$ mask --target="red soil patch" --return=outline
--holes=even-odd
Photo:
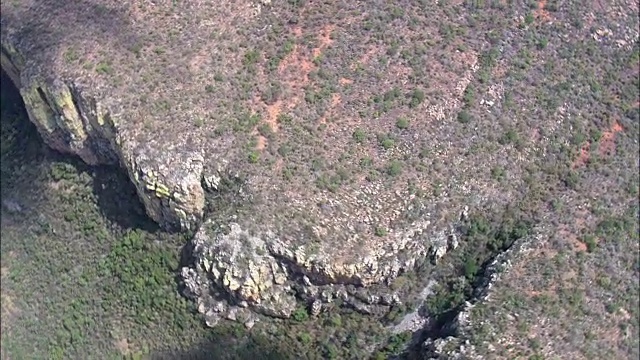
[[[282,102],[281,100],[277,100],[274,104],[268,105],[267,106],[267,116],[268,114],[266,121],[270,126],[273,131],[276,132],[278,131],[278,124],[277,119],[281,112],[282,108]]]
[[[282,158],[278,158],[275,163],[274,168],[276,173],[280,173],[283,169],[284,165],[284,161]]]
[[[590,157],[590,152],[591,144],[588,142],[584,142],[581,147],[578,156],[573,163],[571,167],[575,169],[586,165]]]
[[[264,136],[260,135],[257,136],[257,140],[256,149],[260,151],[261,151],[265,149],[267,145],[267,140]]]
[[[192,75],[196,74],[205,66],[206,66],[210,58],[210,53],[206,49],[202,49],[190,59],[189,64],[189,69]]]
[[[339,105],[341,102],[341,97],[338,93],[334,93],[333,95],[332,93],[331,107],[332,109]]]
[[[403,79],[403,85],[405,85],[408,80],[410,74],[411,76],[412,70],[410,67],[401,65],[393,65],[388,69],[389,73],[394,74],[396,78],[401,79]]]
[[[599,151],[600,155],[607,156],[612,156],[615,152],[615,135],[619,132],[623,131],[622,126],[616,121],[609,130],[605,131],[602,135],[599,146]]]
[[[321,125],[322,124],[327,124],[327,117],[332,116],[336,107],[340,105],[342,101],[340,94],[336,93],[334,93],[333,95],[332,93],[331,103],[329,108],[324,115],[320,120]]]
[[[321,55],[324,50],[332,44],[331,35],[335,25],[327,25],[320,30],[318,37],[319,45],[311,51],[312,58],[310,59],[300,48],[298,44],[294,45],[293,49],[281,62],[278,69],[284,83],[288,85],[295,94],[300,94],[302,89],[309,83],[309,75],[316,67],[311,60]],[[295,95],[290,101],[282,105],[287,109],[292,109],[297,105],[300,99],[300,95]],[[293,29],[294,36],[298,39],[302,36],[302,30],[299,26]]]
[[[533,128],[530,132],[530,139],[532,142],[536,142],[541,138],[539,129],[535,128]]]
[[[114,345],[123,356],[127,356],[130,352],[130,345],[127,339],[123,338],[117,341],[114,341]]]
[[[611,127],[611,128],[603,132],[602,136],[599,141],[598,151],[601,156],[611,156],[615,154],[616,147],[615,146],[615,137],[618,132],[622,132],[624,129],[616,120]],[[586,141],[581,147],[580,152],[578,156],[574,162],[572,167],[575,169],[586,165],[590,157],[591,143]]]
[[[287,99],[282,100],[278,100],[274,103],[269,105],[259,100],[265,108],[267,115],[265,121],[276,134],[279,130],[277,119],[282,112],[293,109],[299,103],[303,89],[309,82],[309,75],[316,67],[312,60],[321,55],[324,50],[332,44],[331,34],[335,26],[333,25],[327,25],[322,28],[318,35],[319,46],[311,50],[312,59],[298,44],[295,44],[293,50],[279,63],[278,70],[284,84],[288,86],[293,96]],[[257,149],[262,151],[266,146],[268,141],[263,135],[258,135],[258,140]],[[293,34],[296,39],[300,39],[303,35],[303,31],[301,27],[297,26],[292,29]]]
[[[508,73],[508,66],[507,66],[505,61],[501,61],[493,68],[492,73],[492,77],[497,79],[501,79],[505,78]]]
[[[345,78],[340,78],[339,80],[339,84],[343,86],[348,85],[353,83],[353,80]]]
[[[321,30],[318,38],[320,45],[313,50],[313,57],[316,58],[318,57],[323,53],[321,52],[333,43],[333,41],[331,38],[331,34],[335,27],[335,26],[331,25],[327,25]]]
[[[552,20],[552,18],[549,13],[545,8],[547,4],[547,0],[542,0],[538,2],[538,6],[534,14],[535,18],[540,20],[543,22],[547,22]]]
[[[378,47],[371,46],[368,51],[364,54],[355,62],[349,67],[352,71],[356,69],[358,65],[366,65],[375,54],[380,51]]]
[[[577,238],[573,238],[572,240],[572,244],[577,252],[587,252],[588,249],[586,244],[581,241]]]

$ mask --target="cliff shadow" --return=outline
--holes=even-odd
[[[245,335],[239,335],[243,330],[240,325],[235,327],[235,330],[230,332],[225,329],[212,329],[211,336],[207,339],[198,343],[189,349],[185,349],[153,352],[150,356],[150,359],[155,360],[262,360],[286,360],[299,358],[299,356],[287,352],[265,336],[257,334]]]
[[[147,215],[133,185],[124,170],[116,166],[88,166],[77,157],[52,150],[45,145],[34,124],[29,121],[24,104],[19,92],[3,69],[0,77],[1,93],[1,111],[0,120],[2,128],[2,136],[1,187],[3,220],[31,221],[30,216],[36,214],[43,197],[50,189],[52,180],[50,174],[55,163],[66,164],[70,166],[58,167],[60,171],[69,173],[57,176],[66,176],[91,177],[91,186],[100,212],[109,222],[123,230],[132,229],[141,229],[151,232],[158,231],[158,226]],[[19,216],[5,216],[14,214]]]

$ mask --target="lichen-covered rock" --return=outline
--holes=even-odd
[[[35,124],[45,143],[57,151],[75,154],[88,164],[121,164],[127,170],[150,217],[166,228],[176,228],[184,230],[195,230],[202,217],[204,202],[204,192],[201,186],[201,180],[204,160],[200,151],[183,148],[168,152],[163,148],[155,148],[129,135],[115,119],[119,118],[91,87],[78,81],[61,75],[41,73],[42,65],[33,60],[28,62],[29,54],[21,54],[19,41],[15,37],[15,28],[3,24],[2,43],[2,66],[20,91],[30,120]]]
[[[321,312],[323,307],[322,302],[323,301],[317,300],[316,300],[312,302],[310,308],[310,314],[315,317],[317,317]]]
[[[221,225],[209,221],[204,223],[193,239],[193,255],[196,260],[194,269],[183,268],[183,276],[189,294],[197,298],[210,296],[210,288],[214,286],[225,290],[235,303],[246,302],[250,307],[263,314],[279,317],[289,317],[296,306],[296,301],[289,285],[289,276],[287,268],[276,259],[269,249],[271,244],[277,241],[272,234],[265,234],[265,239],[252,235],[237,224]]]

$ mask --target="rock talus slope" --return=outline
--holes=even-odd
[[[128,173],[150,217],[163,226],[193,232],[193,266],[182,269],[188,295],[198,300],[200,312],[210,314],[212,324],[225,305],[219,299],[275,316],[290,316],[296,293],[326,300],[345,295],[347,285],[364,286],[383,284],[427,258],[430,252],[439,257],[446,251],[453,227],[466,205],[474,206],[490,198],[497,204],[512,196],[509,189],[498,192],[483,183],[484,171],[465,151],[455,144],[452,119],[461,106],[464,92],[479,66],[477,54],[483,43],[462,53],[452,44],[439,56],[413,44],[432,41],[439,36],[398,20],[387,25],[384,19],[364,14],[365,2],[336,3],[329,9],[313,2],[300,9],[291,4],[240,2],[169,2],[89,0],[69,2],[24,0],[2,2],[2,66],[19,88],[32,121],[51,148],[75,154],[90,164],[120,164]],[[384,63],[380,36],[400,36],[390,42],[404,54]],[[393,296],[388,294],[368,302],[389,305]],[[428,163],[428,154],[435,154],[441,162]],[[365,29],[371,25],[388,28],[372,32]],[[418,8],[409,9],[416,17],[425,16]],[[334,13],[329,22],[326,11]]]

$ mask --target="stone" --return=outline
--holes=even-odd
[[[252,318],[248,321],[244,323],[245,328],[249,330],[253,328],[255,326],[256,322],[256,320]]]
[[[321,313],[322,309],[322,303],[320,300],[316,300],[312,302],[310,309],[310,314],[315,317],[316,317]]]

